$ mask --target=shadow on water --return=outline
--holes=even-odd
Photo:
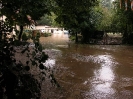
[[[63,91],[62,96],[62,99],[129,99],[133,99],[133,47],[131,46],[115,45],[80,45],[72,44],[66,45],[68,44],[68,40],[67,36],[63,38],[63,35],[62,38],[59,37],[57,41],[55,41],[52,39],[47,38],[47,45],[52,43],[52,45],[46,47],[48,48],[44,50],[50,57],[50,59],[46,64],[50,63],[51,60],[51,64],[53,64],[51,67],[53,66],[54,70],[55,76],[61,87]],[[41,42],[46,44],[44,38]],[[61,98],[57,97],[59,98],[53,98],[56,99],[61,99]],[[55,35],[58,37],[58,34]]]

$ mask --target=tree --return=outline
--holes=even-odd
[[[131,5],[132,1],[128,0],[127,1],[123,0],[119,0],[122,2],[120,2],[117,0],[114,1],[115,8],[115,12],[116,10],[114,18],[115,16],[117,21],[117,22],[114,20],[115,24],[118,24],[117,27],[119,30],[119,31],[123,33],[123,43],[133,44],[133,41],[131,40],[133,36],[132,37],[133,33],[132,34],[133,30],[133,16],[132,18],[133,14],[133,13]]]
[[[112,0],[100,0],[100,2],[102,6],[107,8],[110,9],[112,8]]]
[[[55,21],[56,15],[52,12],[49,14],[47,14],[43,16],[38,20],[36,21],[37,23],[37,25],[45,25],[54,26],[58,26],[58,25]]]
[[[76,37],[77,38],[77,33],[81,32],[81,33],[83,37],[83,42],[86,43],[89,41],[88,38],[88,36],[89,38],[91,33],[88,32],[91,32],[93,29],[93,22],[92,24],[90,16],[91,6],[92,8],[95,4],[96,6],[96,0],[81,0],[83,1],[79,0],[55,0],[55,1],[57,5],[55,11],[54,11],[57,16],[56,21],[64,27],[71,30],[75,33]],[[77,39],[76,40],[77,43]]]
[[[34,21],[32,20],[36,20],[40,19],[40,17],[44,15],[44,14],[49,12],[48,8],[46,4],[48,3],[48,0],[47,1],[43,0],[36,0],[38,1],[32,0],[3,0],[0,2],[2,6],[1,9],[1,15],[5,15],[7,18],[6,22],[7,21],[9,21],[10,24],[15,25],[19,25],[20,27],[20,31],[18,39],[19,39],[20,41],[23,30],[23,26],[30,24],[34,24]]]
[[[101,22],[100,22],[98,27],[102,29],[104,31],[112,32],[113,31],[111,27],[112,27],[111,23],[112,25],[112,20],[113,12],[110,8],[110,10],[107,8],[102,8],[102,12],[103,16],[102,17]]]
[[[39,99],[41,96],[41,81],[42,83],[45,79],[47,72],[51,72],[47,67],[42,64],[48,59],[48,55],[46,55],[43,51],[42,53],[43,48],[40,43],[39,41],[39,37],[40,37],[39,33],[34,37],[32,38],[35,45],[31,50],[28,42],[22,42],[15,39],[15,40],[6,37],[7,35],[5,34],[13,32],[12,31],[12,27],[17,24],[21,26],[21,30],[19,38],[19,40],[24,26],[31,23],[29,22],[33,21],[28,18],[32,17],[32,19],[39,19],[43,14],[48,12],[46,8],[48,7],[46,7],[43,9],[39,7],[44,7],[45,2],[41,0],[36,1],[32,0],[2,0],[0,3],[1,16],[5,15],[7,17],[5,21],[4,20],[0,20],[0,60],[1,58],[0,65],[0,99],[6,99],[4,98],[11,99],[29,99],[34,98]],[[22,58],[26,58],[26,62],[22,62],[22,60],[18,60],[15,55],[16,55],[17,51],[16,47],[21,49],[20,56],[18,57],[26,56]],[[34,75],[30,71],[32,67],[36,68],[38,74],[36,79]],[[52,73],[48,76],[53,84],[57,82],[56,81]]]

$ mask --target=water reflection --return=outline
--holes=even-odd
[[[45,66],[51,68],[55,66],[55,59],[48,59],[48,61],[47,59],[45,63],[42,64]]]
[[[51,99],[133,99],[133,47],[131,46],[120,46],[112,45],[114,46],[108,45],[80,45],[70,44],[69,48],[67,45],[68,43],[68,35],[59,34],[55,33],[50,37],[44,38],[43,36],[40,41],[44,44],[48,44],[49,45],[45,51],[50,57],[46,64],[49,66],[55,66],[56,70],[56,75],[57,80],[65,91],[67,93],[61,94],[67,97],[62,98],[48,98]]]
[[[70,35],[66,34],[62,33],[64,32],[58,31],[58,33],[53,33],[52,36],[46,37],[42,37],[40,38],[40,42],[45,45],[46,48],[46,45],[51,45],[52,47],[56,45],[62,45],[66,44],[67,46],[67,43],[69,40],[68,36]]]
[[[45,63],[43,63],[44,66],[49,67],[51,68],[55,66],[56,62],[56,57],[62,56],[61,55],[61,51],[56,49],[46,49],[42,51],[44,52],[49,56],[48,61],[47,59]]]
[[[96,76],[97,77],[102,80],[105,81],[113,80],[114,79],[114,75],[112,70],[109,66],[109,68],[107,67],[103,67],[98,71],[96,71],[94,72]]]
[[[96,60],[93,62],[96,62],[100,64],[100,67],[99,68],[94,70],[94,78],[93,76],[90,80],[90,78],[86,81],[83,83],[87,85],[88,84],[92,85],[91,86],[90,91],[86,93],[86,96],[90,96],[92,99],[96,99],[94,98],[99,97],[99,99],[104,99],[102,98],[106,99],[108,95],[108,97],[110,97],[115,93],[115,89],[113,88],[112,87],[113,82],[114,82],[115,75],[114,71],[116,63],[117,64],[110,55],[97,55],[99,56],[95,56],[93,60]]]
[[[111,56],[109,55],[102,55],[95,57],[99,60],[100,60],[101,67],[100,68],[100,69],[94,71],[94,73],[96,77],[97,78],[103,81],[113,81],[113,80],[115,76],[113,71],[114,69],[114,65],[115,67],[116,62],[113,62],[113,60]]]

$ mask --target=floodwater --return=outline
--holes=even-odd
[[[57,97],[53,98],[47,98],[50,99],[133,99],[133,46],[115,45],[85,45],[70,43],[67,34],[60,33],[58,34],[54,34],[50,37],[41,37],[41,43],[46,47],[45,51],[49,56],[50,58],[46,61],[45,65],[55,69],[54,70],[55,77],[57,81],[60,84],[62,92],[60,97],[58,94]]]

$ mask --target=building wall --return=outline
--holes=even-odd
[[[56,31],[64,31],[64,29],[62,28],[53,27],[47,26],[36,26],[35,29],[38,30],[42,30],[40,31],[45,32],[54,33]]]

